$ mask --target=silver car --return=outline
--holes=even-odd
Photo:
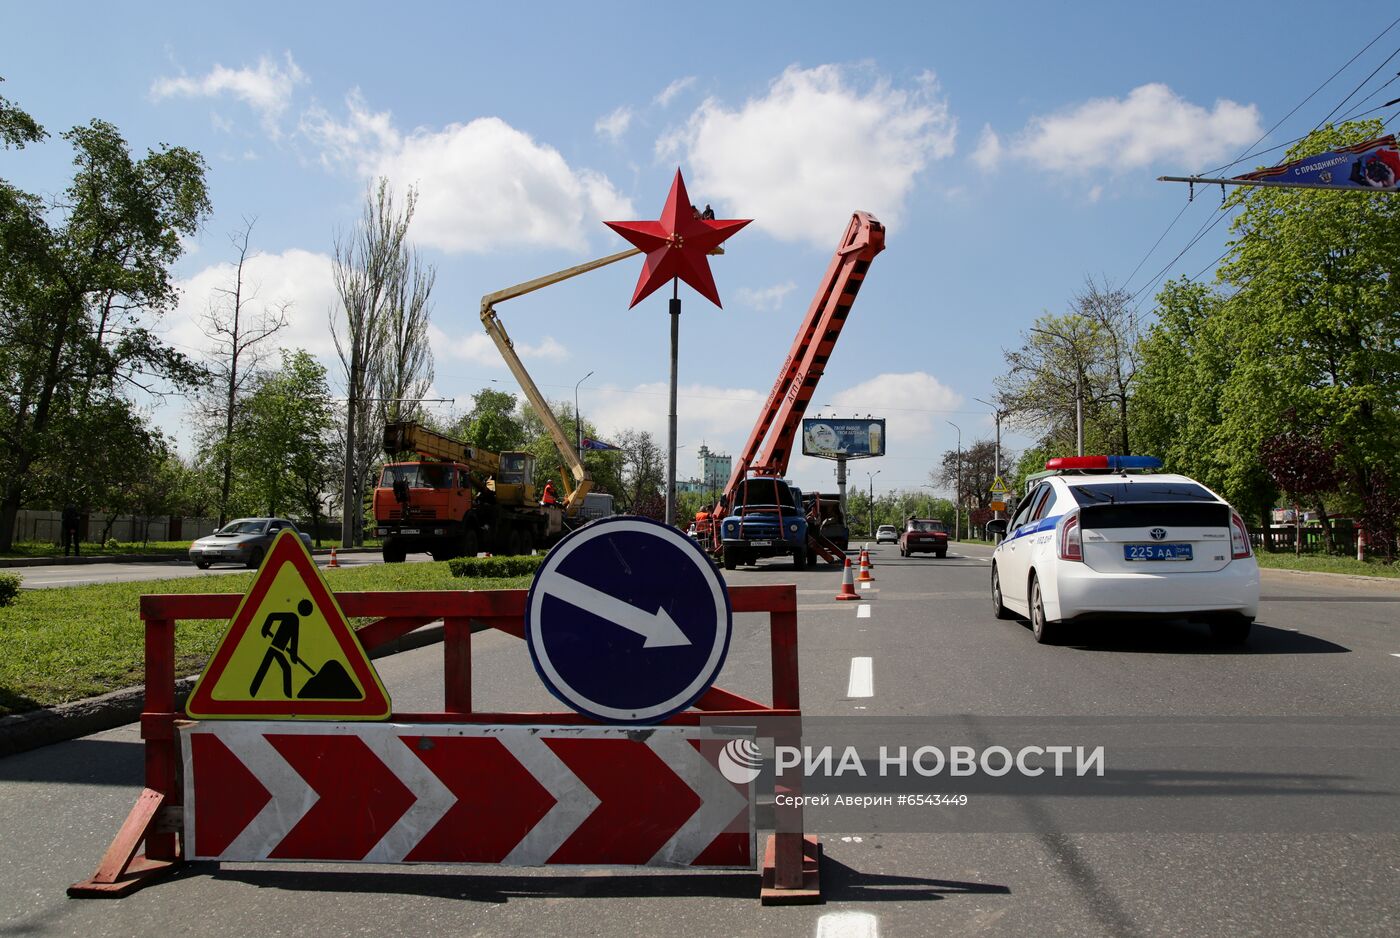
[[[199,569],[207,569],[214,563],[234,563],[253,568],[258,567],[277,536],[282,530],[289,530],[296,534],[310,551],[312,543],[310,535],[299,531],[290,520],[271,518],[245,518],[232,521],[213,534],[194,541],[189,550],[190,558]]]

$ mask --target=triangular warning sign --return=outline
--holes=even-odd
[[[1009,494],[1009,490],[1005,482],[1002,477],[997,476],[989,490],[991,494]]]
[[[386,719],[392,709],[388,695],[343,613],[298,535],[286,530],[277,537],[209,663],[189,698],[185,710],[191,718],[326,719]]]

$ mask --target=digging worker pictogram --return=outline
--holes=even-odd
[[[249,695],[255,698],[271,664],[276,663],[282,670],[283,697],[293,699],[291,662],[295,661],[314,675],[315,671],[297,656],[297,647],[301,617],[310,615],[314,608],[310,600],[304,599],[297,604],[297,614],[289,612],[275,612],[268,615],[261,626],[260,636],[271,638],[271,644],[258,669],[250,686]],[[275,622],[277,631],[272,630]]]

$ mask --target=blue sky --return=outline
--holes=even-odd
[[[888,417],[889,456],[862,465],[854,483],[877,469],[876,490],[917,487],[961,426],[963,443],[991,435],[991,420],[975,398],[989,398],[1007,348],[1041,311],[1060,312],[1088,275],[1135,291],[1170,260],[1219,206],[1218,193],[1203,192],[1131,281],[1129,276],[1185,202],[1185,188],[1154,179],[1229,164],[1384,28],[1385,22],[1333,16],[1308,3],[1156,4],[1094,3],[908,4],[725,3],[699,5],[410,3],[390,12],[380,3],[207,5],[6,4],[0,36],[0,91],[56,133],[97,116],[117,124],[137,151],[162,142],[192,147],[207,156],[214,213],[177,268],[183,298],[161,327],[188,352],[208,344],[195,325],[234,257],[227,236],[251,216],[260,300],[291,303],[292,325],[278,341],[311,349],[336,371],[325,322],[334,300],[328,265],[335,234],[354,225],[368,180],[381,173],[421,194],[412,238],[437,271],[434,311],[437,392],[463,411],[481,386],[515,387],[476,319],[481,294],[626,247],[601,221],[657,217],[678,165],[696,203],[712,203],[721,217],[754,217],[713,263],[723,311],[683,287],[680,424],[682,476],[701,443],[731,454],[741,447],[852,210],[870,210],[888,224],[887,251],[876,260],[814,401],[839,413]],[[668,327],[664,290],[627,311],[641,261],[630,261],[500,307],[501,316],[546,395],[567,400],[585,373],[581,407],[603,434],[635,425],[665,436]],[[1394,30],[1268,136],[1266,147],[1305,134],[1400,43]],[[61,140],[0,155],[0,176],[34,191],[61,190],[72,159]],[[1194,275],[1225,250],[1223,223],[1169,270]],[[790,473],[807,487],[833,489],[830,464],[797,458]],[[170,397],[155,417],[187,446],[182,401]]]

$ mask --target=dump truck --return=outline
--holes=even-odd
[[[389,456],[412,452],[418,459],[385,463],[373,497],[375,532],[380,539],[385,563],[402,563],[408,553],[428,552],[437,560],[476,555],[479,551],[515,556],[552,545],[563,533],[564,509],[557,505],[541,505],[533,481],[535,456],[526,452],[493,453],[407,420],[387,423],[382,445]]]

